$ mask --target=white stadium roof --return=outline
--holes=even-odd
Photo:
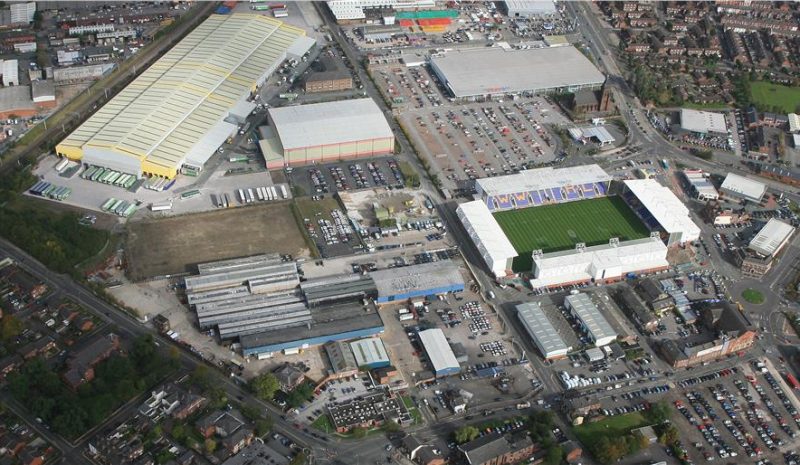
[[[496,276],[504,276],[509,260],[519,255],[500,226],[483,201],[476,200],[459,205],[457,212],[458,216],[487,265]]]
[[[700,236],[700,229],[691,218],[689,210],[675,195],[669,188],[663,186],[653,179],[643,179],[639,180],[625,180],[624,183],[666,232],[671,235],[679,233],[679,242],[694,241]]]
[[[196,144],[228,115],[231,108],[253,90],[259,80],[285,58],[287,49],[305,32],[268,17],[252,14],[232,14],[210,16],[59,144],[59,150],[65,153],[81,153],[86,148],[93,147],[148,162],[154,169],[176,170]]]
[[[288,150],[374,139],[393,138],[393,134],[383,113],[374,101],[368,97],[363,99],[349,100],[276,108],[269,109],[270,119],[275,128],[284,149]]]
[[[681,127],[685,130],[700,133],[706,133],[710,132],[719,133],[727,133],[727,126],[724,115],[720,113],[687,109],[681,109],[680,115],[681,123]]]
[[[566,356],[570,349],[561,337],[556,329],[543,310],[539,302],[528,302],[516,306],[518,317],[521,322],[533,340],[535,344],[545,358],[560,357]]]
[[[476,183],[479,191],[489,196],[500,196],[523,192],[550,188],[610,181],[612,177],[596,164],[560,168],[548,167],[521,171],[516,174],[478,179]]]
[[[597,346],[601,346],[606,345],[616,339],[618,335],[611,325],[602,314],[589,295],[584,293],[567,295],[566,299],[573,312],[581,321],[588,331],[591,337]]]
[[[578,89],[584,87],[599,86],[605,81],[605,77],[590,60],[574,47],[570,46],[513,50],[507,50],[497,47],[487,47],[447,51],[445,55],[431,57],[431,66],[448,86],[455,97],[467,97],[494,94],[544,91],[562,88]]]
[[[764,256],[770,256],[776,253],[794,232],[795,228],[788,224],[775,218],[771,218],[767,223],[756,235],[751,241],[749,245],[750,249]]]
[[[458,371],[460,366],[442,330],[438,328],[434,328],[418,332],[418,335],[436,373],[452,371]]]
[[[734,173],[728,173],[720,188],[725,192],[756,202],[760,202],[766,192],[767,188],[766,184]]]
[[[544,288],[568,283],[624,277],[628,273],[663,268],[669,266],[667,259],[667,247],[659,238],[646,238],[622,242],[617,245],[605,244],[587,247],[583,251],[567,250],[533,256],[535,278],[529,282],[534,289]]]

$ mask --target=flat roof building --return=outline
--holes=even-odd
[[[438,295],[453,292],[460,292],[464,290],[464,281],[458,266],[452,260],[443,260],[441,261],[379,270],[369,273],[375,283],[378,293],[377,303],[401,302],[408,299],[433,295]]]
[[[589,337],[598,348],[609,344],[617,339],[618,335],[593,301],[590,295],[585,293],[579,293],[568,295],[565,300],[565,306],[573,315],[577,317],[586,331]]]
[[[670,189],[660,184],[655,179],[642,179],[640,180],[625,180],[624,184],[627,190],[626,195],[633,195],[646,211],[635,209],[649,227],[656,226],[664,231],[667,236],[666,241],[668,245],[696,241],[700,235],[700,228],[694,223],[689,210]]]
[[[436,376],[441,377],[455,374],[460,372],[460,366],[442,330],[438,328],[423,330],[418,333],[421,342],[427,354]]]
[[[681,127],[683,130],[701,134],[713,133],[722,134],[727,133],[727,125],[723,114],[719,113],[689,109],[681,109],[680,113]]]
[[[288,166],[296,166],[389,154],[394,152],[394,135],[382,111],[370,97],[360,99],[346,100],[276,108],[271,108],[268,113],[270,126],[274,129],[272,140],[261,141],[260,145],[269,169],[276,169]]]
[[[426,8],[431,8],[435,7],[435,0],[326,0],[328,7],[338,23],[344,23],[361,22],[366,20],[366,13],[370,10],[390,10]]]
[[[764,257],[771,257],[779,253],[791,237],[795,230],[793,226],[775,218],[771,218],[761,230],[753,237],[748,246],[749,249]]]
[[[570,349],[561,337],[541,307],[540,302],[529,302],[516,306],[517,314],[518,318],[545,359],[554,359],[566,357]]]
[[[268,78],[287,57],[287,50],[305,35],[304,31],[263,15],[238,14],[212,15],[202,23],[68,136],[55,148],[59,155],[91,165],[97,165],[136,175],[151,175],[173,178],[184,165],[199,170],[223,142],[238,129],[236,122],[231,122],[232,111],[246,101],[252,92]]]
[[[372,337],[351,342],[350,347],[354,355],[358,367],[366,367],[371,370],[377,368],[386,367],[391,364],[389,356],[381,339],[377,337]]]
[[[599,89],[605,81],[605,77],[590,60],[574,47],[570,46],[516,50],[507,50],[497,47],[452,50],[442,55],[432,57],[430,61],[432,69],[455,98],[471,98],[528,92],[540,93],[545,92],[574,92],[583,88]]]
[[[706,174],[701,170],[691,170],[687,169],[682,172],[686,180],[693,195],[700,200],[704,201],[711,200],[717,200],[719,197],[719,193],[712,183],[709,180]]]
[[[557,14],[556,4],[551,0],[506,0],[504,2],[508,16],[513,18],[544,17],[553,16]]]
[[[766,193],[767,189],[766,184],[750,178],[733,173],[729,173],[726,177],[721,186],[721,191],[725,194],[740,199],[746,200],[760,204]]]

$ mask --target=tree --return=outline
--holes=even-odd
[[[354,438],[358,439],[362,439],[363,438],[367,435],[367,429],[363,427],[354,427],[351,432]]]
[[[258,418],[255,422],[255,430],[257,435],[261,437],[265,435],[270,431],[273,424],[271,420],[267,418]]]
[[[279,389],[279,383],[276,377],[271,373],[265,373],[252,378],[249,383],[249,388],[256,396],[262,400],[272,400],[275,394]]]
[[[383,430],[388,433],[395,432],[399,431],[401,428],[400,426],[397,422],[390,420],[384,423],[382,427]]]
[[[217,445],[216,441],[210,438],[206,438],[204,442],[204,449],[207,455],[213,454],[217,447]]]
[[[306,463],[307,459],[305,453],[301,452],[298,453],[293,457],[289,464],[290,465],[303,465]]]
[[[174,439],[179,442],[183,443],[187,436],[186,426],[181,423],[177,423],[172,427],[171,434]]]
[[[552,446],[547,449],[544,461],[545,465],[558,465],[561,463],[563,456],[563,451],[561,446],[555,445],[557,446]]]
[[[465,426],[460,428],[455,431],[455,441],[460,444],[466,443],[471,441],[477,438],[480,433],[476,427],[472,426]]]
[[[652,404],[647,414],[647,415],[651,422],[658,424],[664,423],[666,421],[671,417],[672,410],[666,402],[660,401]]]
[[[679,439],[679,431],[674,425],[670,425],[670,426],[666,428],[662,434],[658,438],[660,444],[667,445],[675,444]]]
[[[307,383],[303,383],[297,387],[289,393],[286,400],[288,405],[293,408],[301,405],[309,400],[313,395],[313,388]]]

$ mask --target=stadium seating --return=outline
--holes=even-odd
[[[555,203],[561,203],[603,197],[607,195],[607,183],[588,183],[579,185],[560,187],[555,187],[516,193],[507,195],[499,195],[489,196],[486,201],[486,205],[490,211],[499,211],[545,205]],[[629,203],[632,199],[626,198]]]
[[[511,200],[511,197],[507,195],[502,195],[504,196],[496,196],[495,199],[497,204],[497,208],[500,209],[508,209],[513,207]]]
[[[607,190],[605,184],[601,183],[596,183],[597,188],[597,192],[602,196],[606,195]]]
[[[518,193],[513,195],[513,199],[514,205],[518,208],[522,208],[530,206],[530,204],[527,193]]]
[[[543,202],[541,197],[538,191],[531,191],[530,194],[532,200],[535,206],[536,205],[541,205]]]

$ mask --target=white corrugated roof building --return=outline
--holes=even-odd
[[[727,133],[727,125],[723,114],[719,113],[689,109],[681,109],[680,115],[681,123],[681,128],[688,131],[705,134],[710,132],[717,133]]]
[[[421,331],[418,334],[420,341],[425,349],[436,376],[445,376],[458,373],[460,370],[460,366],[442,330],[438,328],[434,328]]]
[[[779,252],[795,231],[794,227],[776,218],[771,218],[766,224],[753,238],[749,244],[749,249],[761,255],[769,257]]]
[[[602,314],[589,295],[584,293],[568,295],[565,300],[565,305],[581,322],[587,331],[592,341],[599,347],[606,345],[614,341],[618,335],[614,330],[610,324]]]
[[[516,306],[518,318],[545,359],[565,357],[571,348],[565,343],[541,307],[540,302],[529,302]]]
[[[507,271],[511,271],[511,262],[518,254],[500,226],[483,201],[476,200],[459,205],[456,212],[459,219],[478,250],[487,266],[496,277],[505,276]]]
[[[263,15],[243,14],[212,15],[183,39],[57,146],[58,153],[69,158],[138,174],[145,173],[172,178],[186,161],[199,168],[237,127],[225,121],[231,111],[274,71],[287,56],[287,50],[306,32]]]
[[[668,244],[696,241],[700,234],[700,228],[693,222],[688,209],[669,188],[663,186],[653,179],[642,179],[640,180],[625,180],[624,184],[638,199],[653,218],[670,236]]]
[[[513,93],[532,92],[548,92],[562,89],[574,92],[583,88],[599,88],[605,81],[605,76],[590,60],[573,46],[515,50],[496,47],[487,47],[467,49],[454,49],[441,56],[433,56],[430,61],[432,69],[457,98],[462,98]]]
[[[726,177],[721,186],[723,193],[754,202],[760,202],[766,192],[767,188],[766,184],[734,173],[729,173]]]
[[[347,100],[269,109],[269,117],[280,139],[282,147],[287,150],[336,144],[349,143],[355,141],[394,137],[382,111],[370,97],[361,99]]]

